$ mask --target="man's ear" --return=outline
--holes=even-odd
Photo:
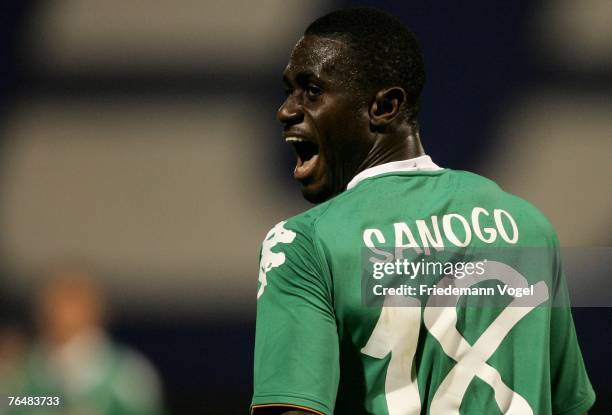
[[[369,113],[370,121],[373,126],[380,127],[387,125],[393,121],[398,115],[402,104],[406,99],[406,92],[400,87],[392,87],[390,88],[381,90],[377,92],[369,108]]]

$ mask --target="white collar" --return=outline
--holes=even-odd
[[[443,169],[435,164],[428,155],[424,155],[410,159],[386,163],[372,167],[362,171],[353,178],[347,185],[347,190],[348,190],[354,187],[363,180],[375,176],[387,173],[394,172],[421,171],[432,171],[441,170]]]

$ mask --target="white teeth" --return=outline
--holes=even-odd
[[[285,142],[303,142],[307,140],[302,139],[304,138],[290,136],[285,138]]]

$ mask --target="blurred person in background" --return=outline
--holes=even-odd
[[[59,397],[61,402],[60,409],[52,407],[44,408],[22,407],[13,406],[15,414],[124,415],[154,415],[162,413],[160,383],[157,375],[151,364],[137,352],[114,342],[104,328],[105,314],[105,298],[100,288],[89,274],[79,270],[63,269],[54,271],[37,297],[35,308],[38,338],[27,359],[24,376],[24,385],[19,392],[19,396],[40,396]]]
[[[12,395],[23,388],[25,356],[27,348],[27,339],[24,331],[22,327],[12,322],[7,322],[0,326],[0,392],[7,395]],[[4,404],[0,408],[0,414],[3,414]]]

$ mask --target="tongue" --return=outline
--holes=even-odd
[[[319,155],[315,154],[309,160],[303,161],[298,155],[297,164],[294,171],[294,178],[298,180],[303,180],[307,178],[313,171],[315,167],[318,160]]]

